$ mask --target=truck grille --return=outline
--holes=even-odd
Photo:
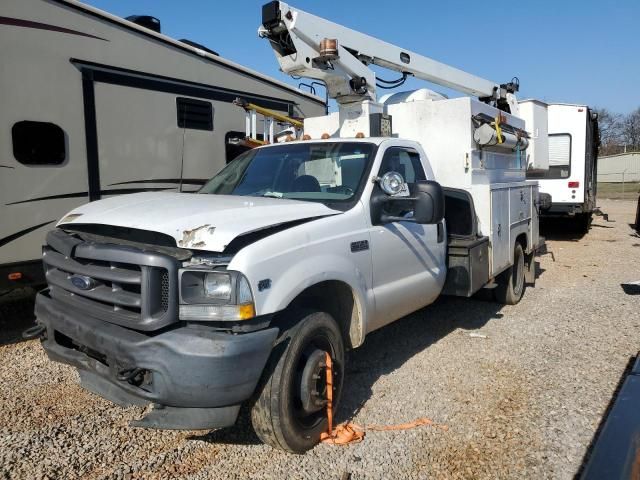
[[[140,250],[133,247],[107,243],[86,242],[60,230],[54,230],[47,235],[47,244],[43,250],[43,261],[52,299],[65,303],[90,315],[113,323],[140,330],[154,330],[165,326],[177,320],[177,261],[171,256],[161,253]]]
[[[162,311],[167,311],[169,302],[169,276],[167,271],[163,270],[161,274],[161,305]]]

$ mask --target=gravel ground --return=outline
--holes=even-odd
[[[425,416],[450,427],[446,432],[426,426],[399,432],[369,432],[363,443],[342,447],[320,445],[303,456],[285,454],[260,444],[249,426],[245,411],[235,428],[211,432],[154,431],[129,428],[128,422],[144,413],[142,408],[121,409],[78,387],[75,370],[48,361],[36,341],[20,342],[17,333],[32,322],[24,307],[7,306],[0,320],[0,470],[5,478],[341,478],[348,472],[352,479],[375,478],[571,478],[579,468],[589,444],[628,361],[640,349],[640,296],[628,296],[621,290],[620,282],[640,279],[640,240],[630,228],[636,205],[628,201],[604,201],[600,204],[614,222],[597,219],[586,237],[548,233],[547,253],[539,258],[540,277],[518,306],[501,307],[488,301],[446,298],[369,336],[364,346],[350,354],[346,389],[338,420],[350,419],[359,424],[396,424]]]

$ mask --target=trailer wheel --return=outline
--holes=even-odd
[[[497,281],[498,286],[494,290],[494,296],[497,302],[509,305],[515,305],[520,301],[524,293],[525,287],[525,257],[522,245],[516,241],[514,252],[514,260],[512,266],[498,276]]]
[[[294,453],[303,453],[312,448],[319,442],[321,433],[327,430],[325,359],[326,352],[330,353],[333,364],[333,409],[337,409],[342,388],[344,367],[344,345],[341,333],[334,319],[325,312],[306,311],[294,313],[294,325],[280,335],[271,357],[266,366],[261,383],[258,388],[257,397],[251,411],[252,424],[256,433],[261,440],[268,445]]]

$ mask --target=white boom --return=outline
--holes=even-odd
[[[262,6],[262,24],[258,31],[260,37],[269,38],[283,73],[320,80],[326,84],[329,96],[341,104],[365,100],[376,101],[376,84],[380,81],[392,86],[401,82],[380,80],[367,65],[373,64],[402,73],[404,78],[409,75],[477,97],[502,109],[513,113],[517,113],[517,101],[514,94],[518,89],[518,82],[500,84],[476,76],[426,57],[337,24],[290,6],[284,2],[274,1]]]

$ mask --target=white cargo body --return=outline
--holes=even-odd
[[[440,184],[448,188],[467,190],[472,196],[478,221],[478,235],[489,237],[490,251],[490,277],[494,277],[511,265],[513,260],[513,243],[521,234],[527,238],[526,249],[535,248],[538,241],[538,215],[532,215],[532,207],[538,199],[538,182],[526,180],[527,150],[520,152],[492,147],[480,149],[474,139],[472,117],[483,115],[493,118],[497,115],[497,109],[470,97],[451,99],[423,99],[429,96],[403,92],[383,99],[384,105],[368,102],[353,106],[349,111],[352,117],[345,122],[345,109],[328,116],[305,119],[305,133],[314,138],[319,138],[325,133],[335,137],[353,137],[360,133],[369,136],[370,114],[384,111],[392,117],[392,136],[420,142]],[[501,112],[506,123],[516,128],[525,130],[525,122],[520,118]]]
[[[425,151],[434,171],[435,178],[445,187],[467,190],[472,195],[479,224],[477,233],[490,239],[490,274],[493,278],[513,263],[513,240],[524,234],[528,240],[527,248],[534,248],[538,238],[537,216],[532,216],[532,206],[537,198],[537,183],[525,181],[526,161],[524,153],[479,149],[474,139],[474,128],[471,122],[472,117],[483,114],[495,117],[497,109],[470,97],[432,101],[428,100],[386,105],[387,112],[392,116],[393,134],[420,142]],[[524,122],[519,118],[503,113],[508,124],[524,130]]]

